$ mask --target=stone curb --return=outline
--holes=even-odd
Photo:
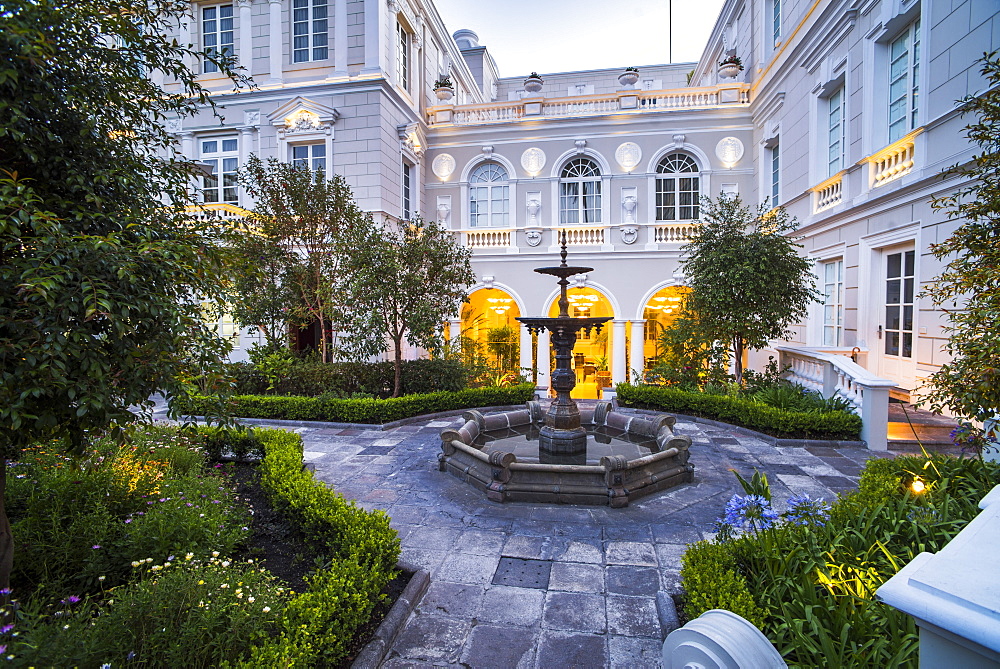
[[[668,592],[662,591],[658,591],[656,597],[656,607],[662,634],[665,636],[680,627],[679,620],[674,599]]]
[[[523,409],[524,404],[512,405],[488,407],[473,407],[410,417],[382,424],[347,423],[318,421],[249,418],[235,417],[239,422],[251,425],[273,425],[285,427],[300,427],[350,429],[371,430],[384,431],[411,424],[443,418],[459,416],[463,413],[473,408],[482,411],[507,411]],[[204,422],[205,416],[184,416],[185,419]]]
[[[391,648],[396,638],[405,625],[409,617],[416,607],[429,586],[430,580],[429,572],[401,561],[396,565],[401,569],[414,572],[409,582],[376,631],[374,637],[360,652],[351,665],[352,669],[377,669]]]
[[[707,425],[728,430],[764,441],[776,447],[796,447],[800,448],[809,447],[843,448],[852,447],[867,448],[866,442],[862,441],[829,440],[811,439],[791,439],[779,438],[742,427],[722,422],[704,418],[676,413],[639,409],[627,407],[621,407],[629,411],[642,414],[650,414],[667,413],[683,420]]]

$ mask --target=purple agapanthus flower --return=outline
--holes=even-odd
[[[792,496],[788,501],[788,509],[783,515],[784,519],[789,523],[802,526],[809,525],[824,526],[829,517],[830,505],[821,498],[813,500],[808,494]]]
[[[780,516],[774,511],[767,499],[758,495],[750,495],[742,496],[735,494],[726,504],[724,517],[718,522],[735,530],[750,530],[754,532],[765,530],[773,526]]]

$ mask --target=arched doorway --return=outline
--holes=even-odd
[[[612,323],[604,324],[601,332],[579,333],[573,352],[572,364],[577,378],[577,384],[570,396],[575,399],[596,399],[600,397],[602,388],[611,387]],[[614,312],[611,303],[601,292],[593,288],[570,288],[567,293],[569,304],[569,316],[574,317],[614,317]],[[558,316],[559,309],[558,300],[554,300],[549,309],[549,317]],[[551,366],[554,368],[554,357]]]
[[[656,292],[650,299],[644,307],[643,316],[645,320],[643,331],[644,336],[643,355],[643,372],[650,368],[661,354],[660,339],[663,331],[670,327],[681,312],[685,296],[690,292],[689,288],[678,286],[667,286]]]
[[[521,315],[515,299],[507,292],[498,288],[483,288],[472,293],[462,309],[461,318],[462,353],[467,362],[476,362],[482,369],[483,383],[497,383],[506,376],[520,373],[520,325],[515,319]]]

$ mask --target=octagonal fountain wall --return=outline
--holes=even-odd
[[[545,415],[538,401],[530,401],[523,410],[486,415],[474,410],[463,413],[465,424],[458,429],[443,431],[439,467],[485,493],[488,499],[498,502],[519,501],[597,505],[627,506],[631,500],[693,480],[694,467],[688,462],[691,438],[673,433],[674,417],[662,414],[649,417],[627,415],[616,411],[611,402],[598,402],[595,408],[580,408],[580,425],[587,433],[587,448],[568,453],[560,449],[550,451],[539,443],[539,434],[545,426]]]

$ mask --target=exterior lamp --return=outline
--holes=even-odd
[[[716,147],[716,155],[726,168],[730,169],[737,164],[744,154],[744,147],[742,143],[738,138],[729,136],[724,138],[719,141]]]
[[[926,486],[922,480],[918,477],[913,480],[910,485],[910,490],[915,494],[921,494],[926,491]]]
[[[454,171],[456,166],[455,158],[451,154],[443,153],[435,157],[432,163],[432,170],[437,177],[443,181],[447,181]]]
[[[639,163],[641,159],[641,149],[635,142],[625,142],[618,147],[615,154],[616,160],[625,172],[631,172]]]
[[[546,155],[542,150],[536,147],[526,149],[522,154],[521,159],[521,164],[523,168],[530,176],[534,177],[538,175],[544,167],[546,160]]]

